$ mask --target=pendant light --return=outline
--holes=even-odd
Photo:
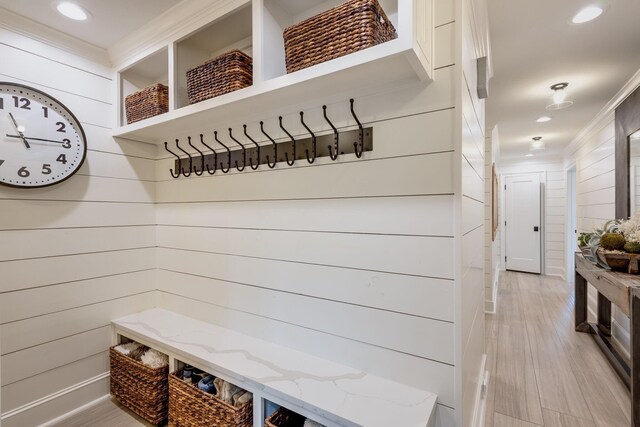
[[[546,107],[547,110],[558,110],[570,107],[574,102],[566,100],[566,89],[569,84],[565,82],[561,83],[556,83],[549,88],[553,91],[553,103]]]

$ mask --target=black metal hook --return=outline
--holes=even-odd
[[[326,105],[323,105],[323,114],[325,119],[329,124],[333,130],[334,131],[335,149],[335,155],[334,155],[332,146],[328,146],[330,158],[335,161],[337,158],[339,154],[339,132],[329,119],[326,113],[327,107]]]
[[[217,154],[215,150],[203,141],[203,134],[200,134],[200,139],[202,144],[214,153],[214,168],[212,172],[211,169],[210,170],[208,163],[204,163],[204,155],[203,158],[203,163],[208,173],[211,175],[215,174],[217,170]]]
[[[230,138],[240,146],[242,150],[243,164],[242,168],[241,169],[238,165],[238,161],[236,160],[235,162],[235,166],[238,171],[241,172],[245,169],[246,165],[246,150],[245,146],[232,136],[232,128],[229,128],[229,134]]]
[[[353,117],[357,123],[359,128],[359,142],[360,150],[358,146],[358,142],[354,142],[354,148],[357,158],[361,158],[364,151],[364,134],[363,127],[361,123],[356,115],[354,111],[354,101],[353,97],[350,101],[350,107],[351,113]]]
[[[223,143],[219,140],[217,135],[217,131],[214,131],[214,136],[215,140],[227,150],[228,156],[228,166],[226,170],[224,168],[222,162],[220,162],[221,171],[226,174],[227,173],[228,173],[231,167],[231,150]]]
[[[269,168],[274,168],[277,162],[277,144],[264,130],[264,126],[263,128],[264,123],[262,120],[260,123],[261,132],[271,141],[274,148],[274,160],[272,165],[270,162],[270,157],[268,154],[266,157]]]
[[[193,160],[191,155],[179,146],[179,141],[180,140],[176,139],[176,147],[186,155],[189,157],[189,173],[187,174],[185,173],[183,168],[181,166],[181,171],[183,175],[183,176],[188,177],[192,174],[193,168]]]
[[[164,144],[166,151],[167,151],[173,155],[175,156],[178,161],[178,164],[180,164],[180,160],[181,160],[179,156],[168,148],[168,145],[166,141],[165,140]],[[173,169],[169,168],[171,169],[169,170],[171,175],[174,179],[179,178],[180,174],[180,171],[176,174],[175,175]]]
[[[306,124],[304,121],[304,113],[300,111],[300,120],[302,124],[310,134],[311,136],[312,142],[312,146],[313,158],[309,158],[309,150],[305,149],[307,159],[309,163],[310,164],[314,163],[315,160],[317,155],[317,143],[316,136]]]
[[[260,146],[252,137],[248,135],[247,130],[247,125],[243,123],[244,134],[256,147],[257,157],[257,161],[255,166],[254,167],[253,161],[253,157],[250,157],[250,166],[252,170],[257,170],[260,164]]]
[[[202,152],[196,147],[191,143],[191,138],[189,135],[188,140],[188,145],[189,145],[199,153],[201,160],[201,168],[199,174],[194,165],[193,169],[193,172],[198,176],[202,176],[204,172],[204,156]]]
[[[287,151],[285,154],[286,161],[289,166],[293,165],[296,159],[296,142],[292,135],[284,128],[282,122],[284,117],[280,116],[279,117],[279,121],[280,127],[287,135],[291,140],[293,144],[293,153],[291,163],[289,160],[289,156]]]

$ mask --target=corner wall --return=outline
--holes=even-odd
[[[43,90],[61,101],[78,117],[87,135],[89,149],[85,163],[73,179],[52,187],[40,189],[20,189],[0,187],[0,252],[0,347],[1,414],[3,427],[38,425],[108,394],[108,348],[110,344],[110,320],[154,305],[155,250],[154,173],[156,147],[132,142],[117,143],[111,138],[112,86],[110,66],[93,58],[101,56],[94,47],[78,46],[86,55],[54,46],[57,37],[46,29],[44,34],[31,22],[0,9],[0,80],[21,83]],[[33,28],[33,36],[26,35]]]

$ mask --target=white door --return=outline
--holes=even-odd
[[[505,180],[505,231],[506,269],[511,270],[534,273],[541,273],[541,213],[540,180],[538,173],[529,175],[507,176]]]

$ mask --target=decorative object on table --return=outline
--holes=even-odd
[[[253,85],[253,69],[252,58],[239,50],[232,50],[186,72],[187,86],[187,92],[190,105]]]
[[[127,122],[129,124],[152,117],[168,112],[169,95],[168,94],[168,86],[158,83],[128,95],[125,99],[125,106]]]
[[[169,375],[169,426],[180,427],[207,427],[211,426],[226,427],[253,427],[253,403],[252,394],[238,388],[236,393],[249,394],[242,399],[236,398],[235,402],[239,406],[234,406],[234,401],[231,395],[227,402],[221,399],[221,392],[223,388],[229,392],[234,386],[217,378],[212,382],[219,393],[215,395],[201,389],[192,382],[183,380],[184,376],[181,369]],[[205,378],[209,375],[205,373]]]
[[[287,28],[283,32],[285,51],[286,68],[289,73],[374,46],[391,40],[397,37],[395,28],[384,12],[377,0],[348,0],[342,4]]]
[[[29,188],[47,187],[67,180],[79,170],[85,160],[87,149],[86,137],[80,122],[70,110],[59,101],[46,93],[34,88],[20,84],[0,81],[0,150],[3,154],[0,160],[0,184],[12,187]]]
[[[141,346],[134,346],[123,349],[116,346],[110,348],[110,391],[112,396],[124,406],[137,414],[152,424],[159,425],[166,421],[168,412],[168,363],[160,367],[152,368],[129,356]]]
[[[607,221],[601,229],[597,229],[590,233],[581,233],[578,238],[578,243],[586,259],[595,264],[608,268],[626,271],[632,274],[640,274],[640,268],[639,264],[640,254],[640,212],[627,220],[613,220]]]
[[[200,134],[199,138],[203,148],[198,148],[193,144],[191,136],[187,137],[187,144],[198,153],[193,156],[180,145],[180,140],[176,139],[175,148],[188,157],[183,159],[164,142],[165,149],[175,157],[175,167],[169,171],[173,178],[188,177],[192,175],[201,176],[206,170],[211,176],[219,170],[225,174],[234,169],[241,173],[249,164],[249,170],[257,170],[260,164],[266,164],[271,170],[279,162],[284,162],[291,167],[298,160],[303,160],[312,165],[318,157],[330,157],[334,162],[340,155],[353,153],[358,158],[362,158],[364,152],[373,150],[373,127],[364,128],[354,110],[354,100],[350,99],[350,114],[357,125],[357,129],[346,131],[339,131],[333,124],[327,115],[327,107],[323,105],[323,117],[333,130],[331,134],[317,135],[304,122],[304,113],[300,111],[300,122],[310,137],[297,139],[287,130],[282,115],[278,119],[284,141],[278,142],[265,129],[265,123],[260,121],[260,132],[268,141],[268,145],[261,145],[247,132],[247,125],[243,125],[244,134],[248,141],[243,144],[233,135],[233,128],[228,128],[229,139],[239,147],[232,149],[220,139],[218,132],[214,130],[214,141],[223,147],[225,151],[218,153],[205,139],[204,134]]]

